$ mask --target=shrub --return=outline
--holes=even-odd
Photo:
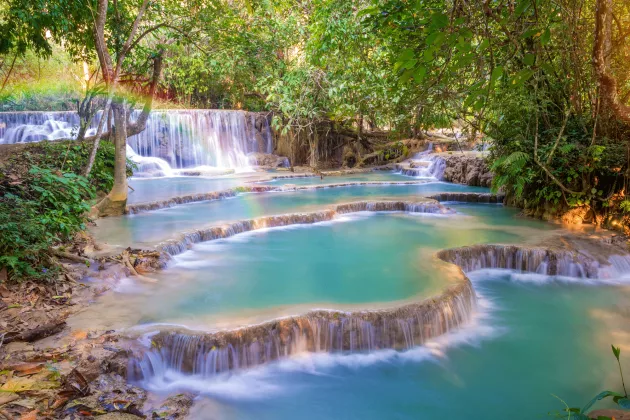
[[[44,142],[31,145],[12,156],[0,174],[0,260],[0,269],[6,268],[9,281],[20,281],[25,279],[51,280],[57,277],[58,267],[52,253],[54,246],[70,241],[77,232],[85,229],[91,200],[95,198],[98,192],[107,192],[113,186],[114,156],[114,145],[108,142],[101,143],[89,180],[81,175],[91,151],[92,143],[62,142]]]
[[[70,172],[80,175],[87,164],[92,148],[92,142],[58,141],[36,143],[28,147],[24,153],[12,158],[12,164],[28,168],[36,166],[58,170],[62,172]],[[113,187],[114,176],[115,148],[112,142],[101,142],[96,157],[89,179],[90,184],[99,192],[107,192]],[[132,174],[135,165],[128,159],[127,166],[128,177]]]
[[[56,244],[70,240],[76,232],[85,229],[86,217],[89,206],[86,200],[94,198],[94,190],[84,177],[71,173],[62,173],[34,166],[23,178],[5,183],[0,187],[5,190],[0,200],[0,229],[3,233],[0,237],[0,267],[6,267],[10,280],[17,281],[27,278],[40,279],[52,279],[56,274],[56,265],[51,257],[51,247]]]

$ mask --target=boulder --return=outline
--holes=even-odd
[[[442,156],[446,162],[446,166],[444,171],[443,178],[445,181],[472,186],[490,187],[493,179],[493,175],[489,170],[487,165],[483,157],[474,156],[468,155],[455,154],[451,155]]]
[[[289,167],[290,165],[288,158],[282,156],[278,156],[273,154],[269,154],[257,152],[247,154],[249,162],[252,166],[262,166],[275,168],[282,167]]]

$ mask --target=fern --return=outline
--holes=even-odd
[[[519,169],[523,167],[530,159],[529,155],[520,151],[516,151],[506,157],[502,164],[502,167],[507,170],[514,169]]]

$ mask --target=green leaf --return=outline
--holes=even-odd
[[[619,361],[620,355],[620,348],[613,345],[611,345],[613,353],[617,360],[618,361]]]
[[[414,56],[414,50],[407,48],[408,49],[404,49],[399,53],[397,61],[401,62],[405,62],[413,58]]]
[[[547,27],[540,37],[540,41],[542,45],[547,45],[550,43],[551,39],[551,34],[550,29],[551,28]]]
[[[617,404],[621,407],[625,409],[630,409],[630,399],[626,397],[625,397],[618,399]]]
[[[596,402],[608,397],[617,395],[617,394],[611,391],[603,391],[597,395],[582,408],[581,411],[583,413],[589,410]]]
[[[529,53],[525,54],[525,55],[523,60],[526,65],[531,66],[534,64],[536,56],[533,54]]]
[[[436,13],[431,16],[432,26],[437,29],[441,29],[447,26],[448,24],[448,16],[442,13]]]
[[[435,45],[437,47],[441,46],[444,41],[445,37],[444,33],[440,32],[432,32],[426,39],[426,45],[429,46],[433,46]]]
[[[491,83],[493,83],[500,78],[503,74],[503,68],[502,66],[498,66],[494,68],[491,75]]]
[[[418,83],[423,82],[421,81],[425,78],[427,71],[427,69],[425,67],[419,66],[414,72],[413,76],[414,80]]]
[[[526,81],[533,76],[534,72],[533,70],[529,69],[524,69],[520,71],[516,74],[516,75],[512,80],[512,84],[519,85],[521,85]]]
[[[399,81],[401,83],[406,83],[413,75],[413,71],[411,70],[407,70],[400,76]]]
[[[517,5],[515,9],[515,13],[517,17],[523,14],[529,8],[531,4],[531,0],[520,0]]]
[[[531,28],[524,32],[521,37],[524,39],[526,39],[532,37],[537,37],[541,35],[541,33],[540,29],[533,27],[535,28]]]

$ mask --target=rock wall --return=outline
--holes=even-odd
[[[444,181],[471,186],[490,187],[492,183],[493,175],[489,170],[484,158],[476,156],[457,154],[439,156],[445,160],[446,164],[443,176]]]

